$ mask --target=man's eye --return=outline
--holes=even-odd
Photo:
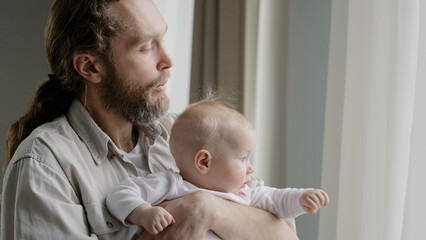
[[[144,52],[148,52],[152,50],[152,47],[145,47],[147,48],[143,48],[139,51]]]
[[[142,47],[141,45],[140,51],[143,52],[147,52],[151,51],[154,47],[154,45],[151,41],[151,43],[147,44],[149,43],[143,45]]]

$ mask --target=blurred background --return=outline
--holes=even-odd
[[[330,194],[331,204],[315,215],[302,215],[296,219],[298,234],[302,240],[359,239],[422,239],[424,234],[420,231],[426,210],[422,206],[426,193],[422,184],[426,179],[425,143],[426,139],[426,70],[424,66],[426,62],[426,4],[418,0],[234,0],[154,0],[170,27],[164,41],[175,63],[167,91],[171,101],[170,112],[181,112],[206,86],[220,89],[233,100],[234,105],[254,123],[258,132],[258,145],[252,160],[256,175],[264,179],[265,184],[276,187],[309,187],[325,189]],[[7,128],[25,112],[37,86],[50,74],[43,47],[43,31],[52,0],[2,0],[0,4],[0,148],[1,163],[5,158],[5,143]]]

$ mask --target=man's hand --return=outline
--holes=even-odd
[[[159,204],[173,215],[176,223],[171,225],[157,235],[151,235],[146,231],[137,239],[142,240],[173,240],[180,239],[202,240],[210,229],[223,239],[255,239],[294,240],[298,239],[297,235],[284,221],[277,218],[268,212],[260,209],[243,205],[227,200],[221,198],[205,192],[196,192],[177,199]]]
[[[137,239],[142,240],[154,239],[159,240],[165,240],[184,239],[203,240],[206,233],[211,227],[211,225],[214,220],[214,214],[211,213],[213,208],[209,205],[209,199],[213,197],[211,194],[203,192],[196,192],[177,199],[164,202],[159,205],[163,207],[174,216],[175,223],[171,225],[155,236],[150,234],[146,231]]]

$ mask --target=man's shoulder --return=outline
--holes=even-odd
[[[36,128],[28,137],[24,139],[18,147],[11,161],[11,163],[24,159],[29,158],[33,159],[38,161],[45,162],[49,159],[55,159],[51,157],[53,153],[57,150],[61,150],[66,151],[67,146],[76,144],[76,135],[72,128],[69,124],[65,116],[63,116],[58,118],[51,122],[46,123]]]
[[[66,141],[70,143],[69,141],[74,141],[77,135],[65,116],[62,116],[52,121],[47,123],[46,123],[36,128],[24,141],[28,141],[33,143],[42,142],[46,144],[56,144]]]

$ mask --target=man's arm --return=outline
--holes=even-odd
[[[206,232],[210,229],[223,239],[249,239],[257,240],[261,239],[296,240],[298,239],[296,234],[285,222],[266,211],[232,202],[205,192],[196,192],[175,200],[162,203],[161,205],[173,215],[175,219],[175,224],[168,226],[165,230],[154,237],[145,232],[140,239],[188,239],[203,240]]]
[[[266,211],[256,208],[243,205],[230,201],[219,198],[217,198],[217,207],[222,209],[216,213],[219,215],[213,225],[212,230],[223,239],[266,239],[289,240],[293,240],[298,239],[296,234],[285,222]]]
[[[85,212],[68,180],[64,175],[48,165],[30,158],[26,158],[11,164],[5,173],[1,217],[1,239],[97,239],[96,235],[90,234]]]

